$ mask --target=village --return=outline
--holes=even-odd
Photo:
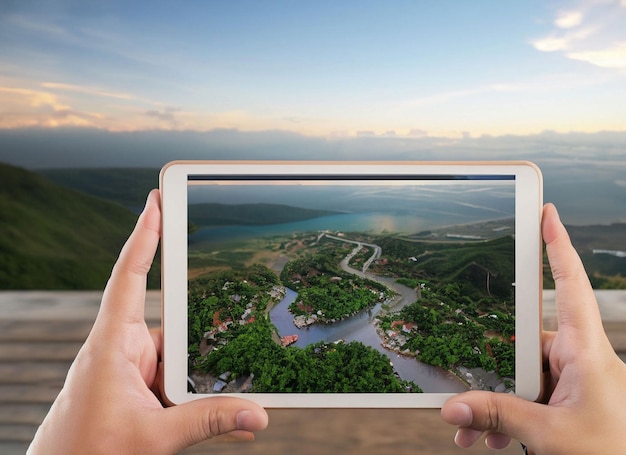
[[[324,231],[308,242],[294,241],[282,244],[297,247],[297,256],[284,262],[279,278],[259,264],[254,265],[254,270],[239,272],[222,272],[212,288],[203,288],[200,297],[203,302],[212,302],[210,308],[202,310],[209,317],[207,329],[198,334],[197,355],[190,345],[190,378],[198,389],[215,393],[254,391],[260,377],[241,361],[225,358],[226,352],[238,349],[233,342],[244,333],[255,333],[256,343],[265,337],[282,350],[298,344],[304,330],[310,330],[317,325],[334,326],[376,306],[375,316],[372,320],[378,344],[383,350],[451,371],[469,387],[501,388],[506,378],[507,390],[514,385],[514,356],[514,339],[505,327],[514,327],[514,320],[506,310],[506,301],[490,308],[495,279],[490,286],[487,272],[487,288],[483,297],[471,300],[461,294],[459,286],[445,285],[445,294],[428,279],[410,278],[434,259],[441,261],[442,255],[431,241],[426,248],[416,241],[382,237],[376,242],[365,240],[362,234],[357,241],[339,232]],[[284,328],[279,332],[272,325],[269,312],[286,296],[287,286],[298,294],[290,306],[293,331]],[[446,243],[443,251],[452,251],[457,257],[459,249],[472,249],[472,242],[467,240],[470,246]],[[236,357],[248,358],[255,349],[267,351],[268,345],[262,348],[248,348]],[[509,248],[509,244],[496,238],[493,248]],[[495,371],[495,379],[484,379],[489,371]],[[400,288],[407,289],[408,295],[397,294]],[[494,349],[503,360],[496,363]],[[480,274],[482,269],[469,264]],[[379,278],[381,272],[388,278]]]

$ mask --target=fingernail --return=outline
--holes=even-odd
[[[457,446],[461,447],[460,433],[460,429],[458,429],[455,434],[454,438],[454,442]]]
[[[453,406],[453,411],[450,413],[454,416],[453,421],[448,422],[454,425],[463,426],[467,426],[471,425],[473,419],[473,415],[472,410],[470,406],[464,403],[455,403],[450,406]]]
[[[237,420],[237,429],[247,431],[254,432],[259,431],[263,429],[267,426],[267,418],[262,415],[261,413],[248,410],[241,410],[237,415],[236,422]]]
[[[485,444],[489,449],[496,450],[504,449],[509,445],[511,441],[511,437],[507,435],[500,433],[492,433],[487,435],[485,439]]]
[[[251,416],[251,412],[247,410],[243,410],[238,413],[236,418],[237,424],[237,429],[242,430],[251,431],[251,420],[252,420]]]
[[[475,444],[482,435],[483,432],[481,430],[477,430],[470,428],[464,427],[466,428],[459,428],[455,436],[454,441],[456,445],[462,448],[468,448]]]
[[[156,197],[158,190],[151,190],[146,198],[145,204],[144,205],[144,210],[146,206],[147,207],[153,198]]]
[[[553,204],[552,203],[553,210],[555,214],[555,217],[558,222],[561,222],[560,217],[560,215],[555,205]]]

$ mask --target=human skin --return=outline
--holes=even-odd
[[[170,454],[214,436],[230,433],[240,439],[253,440],[254,432],[267,427],[268,417],[264,409],[250,401],[236,398],[218,397],[199,400],[173,407],[164,407],[162,403],[160,357],[162,346],[161,330],[148,330],[144,317],[146,278],[159,242],[161,226],[160,197],[158,190],[153,190],[148,197],[145,208],[115,265],[103,295],[100,309],[93,327],[85,343],[80,350],[68,373],[64,386],[36,434],[28,453],[63,454],[75,453],[106,454],[146,453],[155,454]]]
[[[486,432],[485,441],[488,447],[496,449],[507,447],[512,437],[524,443],[531,454],[626,454],[626,433],[623,426],[626,421],[626,366],[615,353],[604,331],[597,303],[582,263],[553,205],[548,203],[543,210],[542,231],[555,284],[558,332],[543,332],[542,343],[544,367],[544,390],[540,402],[531,402],[512,395],[478,391],[472,391],[455,396],[444,405],[441,411],[443,421],[459,427],[455,439],[457,445],[464,448],[470,447]]]

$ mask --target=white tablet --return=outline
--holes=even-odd
[[[165,395],[174,404],[205,397],[239,396],[269,407],[440,407],[450,396],[473,388],[515,394],[534,401],[540,392],[541,274],[541,244],[542,176],[537,166],[527,162],[339,162],[206,161],[168,163],[161,172],[162,214],[162,271]]]

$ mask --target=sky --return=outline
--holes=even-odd
[[[479,138],[485,136],[531,136],[548,131],[562,133],[626,132],[626,0],[426,1],[330,1],[175,1],[7,0],[0,5],[0,129],[79,127],[117,133],[165,130],[203,132],[226,129],[248,132],[281,131],[318,138],[398,137],[403,138]]]
[[[0,0],[0,162],[36,169],[72,167],[160,167],[173,159],[443,160],[533,160],[544,171],[544,200],[557,202],[565,221],[579,224],[625,222],[626,197],[626,0],[406,0],[230,1],[88,0]]]

